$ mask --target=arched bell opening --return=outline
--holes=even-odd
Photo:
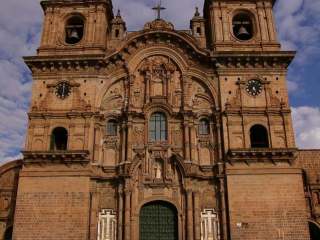
[[[254,29],[252,17],[250,13],[248,12],[242,12],[235,15],[232,20],[233,33],[236,38],[240,40],[245,41],[252,39],[254,35]]]
[[[83,37],[84,33],[84,21],[82,17],[78,16],[72,16],[67,20],[65,28],[65,42],[68,44],[75,44],[81,41]]]
[[[310,239],[313,240],[319,240],[320,238],[320,225],[314,222],[310,221],[309,222]]]
[[[174,240],[178,240],[178,212],[175,206],[169,202],[161,201],[154,201],[146,204],[142,206],[140,210],[139,225],[139,239],[142,240],[159,239]]]
[[[260,125],[254,125],[250,130],[250,136],[251,144],[251,148],[267,148],[269,147],[268,132],[266,128],[264,126]]]
[[[53,151],[65,151],[67,150],[68,142],[68,132],[65,128],[61,127],[57,127],[52,131],[51,138],[51,143],[50,150]]]

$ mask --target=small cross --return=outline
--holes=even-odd
[[[161,19],[161,11],[167,9],[161,6],[161,0],[160,3],[155,7],[151,9],[155,10],[157,13],[157,18],[158,20]]]

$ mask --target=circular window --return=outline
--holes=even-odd
[[[76,44],[76,43],[80,42],[83,37],[84,31],[84,20],[79,16],[72,16],[74,17],[69,18],[66,24],[65,29],[65,42],[69,44]]]
[[[250,40],[252,37],[253,39],[253,24],[252,19],[249,14],[250,13],[240,13],[234,16],[232,24],[233,24],[233,33],[236,38],[243,41]]]

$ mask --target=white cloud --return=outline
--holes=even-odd
[[[314,107],[298,107],[296,108],[292,108],[292,113],[295,131],[296,131],[296,140],[299,147],[304,148],[320,148],[320,108]]]
[[[319,16],[320,12],[320,0],[278,0],[275,9],[276,21],[277,21],[279,37],[280,38],[283,50],[298,50],[297,55],[294,61],[296,69],[301,68],[311,63],[320,61],[320,49],[319,45],[320,39],[320,20]],[[300,75],[301,78],[291,79],[292,83],[291,85],[298,79],[303,79],[302,72],[294,69],[290,72],[294,75]],[[294,83],[302,88],[306,82]]]
[[[0,14],[0,87],[0,155],[0,161],[8,161],[16,158],[20,158],[19,152],[22,147],[23,149],[26,128],[27,124],[27,117],[26,113],[28,108],[28,102],[30,97],[31,85],[30,76],[28,71],[22,60],[22,56],[29,55],[34,55],[40,36],[40,28],[42,20],[42,12],[38,0],[27,1],[19,0],[11,0],[1,3]]]

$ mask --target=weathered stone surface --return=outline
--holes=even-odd
[[[234,239],[259,240],[275,239],[309,240],[308,220],[320,221],[320,198],[319,171],[320,151],[300,151],[296,149],[289,102],[286,77],[287,69],[295,53],[281,51],[277,39],[272,10],[273,1],[225,1],[206,1],[203,18],[197,11],[191,22],[191,30],[183,31],[175,30],[173,24],[161,19],[151,21],[140,31],[128,32],[120,13],[113,15],[111,1],[103,0],[86,1],[66,0],[55,1],[51,0],[42,3],[45,14],[42,39],[37,56],[26,57],[25,61],[33,73],[33,86],[24,160],[0,167],[0,189],[1,233],[13,226],[13,240],[61,239],[66,240],[139,240],[140,211],[145,204],[158,201],[166,202],[176,210],[178,240]],[[251,18],[251,39],[242,42],[234,32],[234,16],[244,14]],[[84,23],[83,38],[74,44],[67,44],[65,40],[69,35],[75,37],[72,26],[66,26],[71,16]],[[255,124],[265,129],[267,141],[262,148],[253,147],[252,128]],[[53,134],[58,127],[61,135]],[[250,87],[252,80],[259,85]]]

